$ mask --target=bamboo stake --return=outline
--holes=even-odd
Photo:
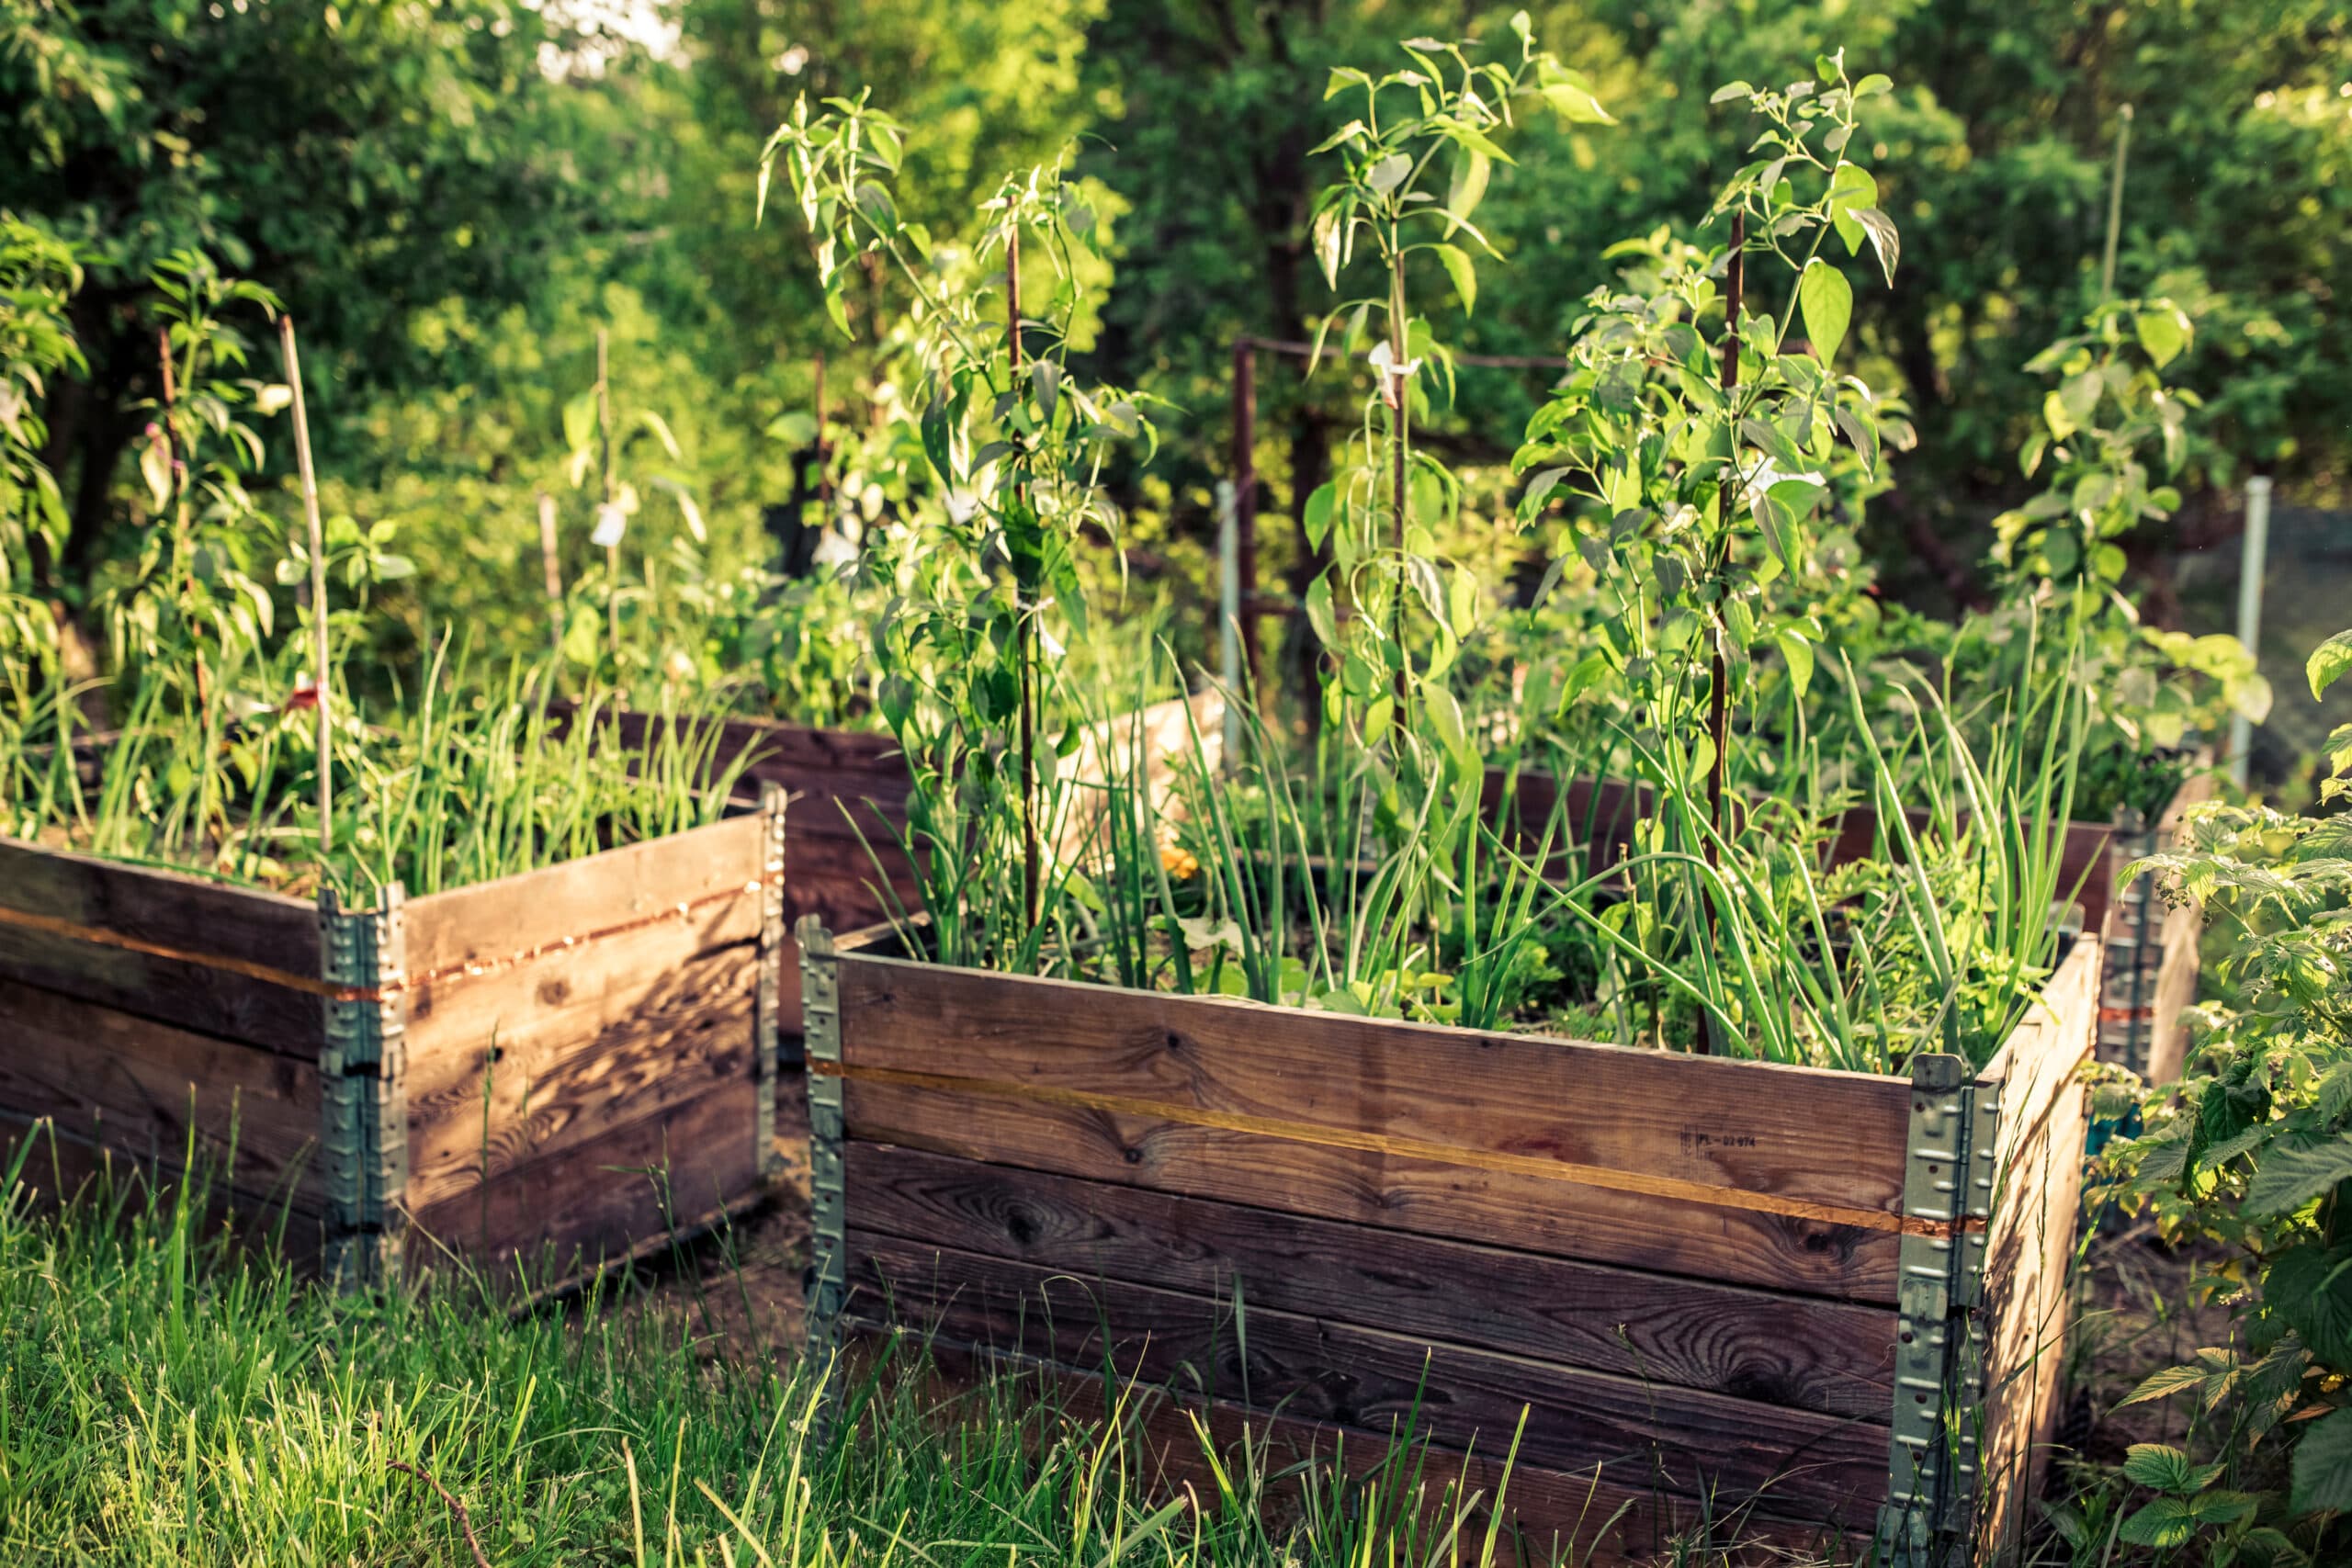
[[[550,610],[551,647],[557,658],[560,658],[564,629],[564,609],[563,590],[558,549],[555,500],[548,491],[541,489],[536,496],[545,594]]]
[[[2132,106],[2126,104],[2120,107],[2117,141],[2112,173],[2101,274],[2100,301],[2103,305],[2111,298],[2117,263],[2129,142],[2134,114]]]
[[[1023,910],[1026,926],[1034,932],[1041,919],[1041,856],[1035,797],[1036,783],[1035,754],[1036,724],[1035,638],[1030,616],[1035,613],[1033,605],[1017,603],[1016,636],[1023,862]],[[1018,227],[1016,222],[1008,224],[1006,246],[1007,340],[1013,381],[1017,384],[1023,367]],[[1015,491],[1022,504],[1027,505],[1025,488]],[[1017,591],[1028,586],[1016,582]]]
[[[309,597],[311,612],[318,780],[319,850],[322,868],[332,850],[332,763],[329,700],[329,646],[323,535],[294,323],[290,313],[279,316],[281,346],[286,381],[290,392],[298,462],[307,525],[310,557]]]

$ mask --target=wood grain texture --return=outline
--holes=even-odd
[[[730,818],[662,839],[633,844],[505,878],[411,899],[406,906],[407,974],[420,977],[507,958],[729,893],[738,893],[743,929],[756,933],[758,896],[749,889],[764,874],[763,824],[752,816]],[[695,911],[692,919],[705,924],[724,919],[726,906],[711,905]]]
[[[844,1060],[854,1066],[920,1070],[947,1064],[959,1075],[1287,1120],[1891,1214],[1896,1204],[1908,1100],[1905,1085],[1874,1077],[1270,1009],[1218,998],[1171,997],[847,956],[842,959]],[[1146,1118],[973,1100],[962,1095],[854,1081],[848,1101],[854,1136],[1245,1203],[1269,1180],[1295,1188],[1303,1211],[1330,1218],[1866,1301],[1892,1300],[1893,1238],[1863,1229],[1394,1155],[1337,1150]]]
[[[1069,1111],[852,1081],[844,1095],[850,1137],[1182,1195],[1250,1204],[1279,1192],[1286,1209],[1320,1218],[1888,1305],[1895,1299],[1898,1241],[1891,1233],[1666,1201],[1510,1174],[1299,1145],[1175,1122]]]
[[[1568,1472],[1598,1469],[1600,1479],[1630,1488],[1652,1485],[1689,1497],[1765,1495],[1817,1517],[1860,1517],[1883,1493],[1886,1427],[1419,1339],[1185,1293],[1102,1280],[865,1234],[853,1223],[849,1239],[852,1314],[933,1328],[952,1339],[1293,1415],[1378,1432],[1416,1409],[1434,1442],[1500,1452],[1528,1410],[1521,1451],[1532,1464]]]
[[[1327,1503],[1345,1477],[1353,1506],[1412,1513],[1437,1528],[1425,1540],[1459,1525],[1464,1543],[1481,1542],[1490,1517],[1501,1514],[1503,1562],[1565,1562],[1600,1568],[1675,1561],[1678,1547],[1714,1568],[1783,1568],[1791,1562],[1860,1562],[1860,1539],[1724,1499],[1708,1506],[1652,1488],[1630,1488],[1529,1464],[1523,1455],[1507,1468],[1502,1450],[1455,1451],[1385,1429],[1351,1428],[1105,1380],[1100,1376],[935,1339],[922,1342],[919,1374],[906,1337],[866,1325],[856,1348],[887,1376],[920,1375],[933,1409],[991,1382],[995,1400],[1043,1415],[1053,1430],[1098,1430],[1115,1418],[1133,1435],[1136,1484],[1155,1503],[1189,1495],[1214,1510],[1220,1494],[1212,1451],[1228,1476],[1247,1474],[1251,1463],[1267,1481],[1261,1499],[1270,1529],[1279,1532],[1299,1522],[1308,1487]]]
[[[45,1119],[29,1120],[0,1108],[0,1173],[10,1169],[22,1151],[24,1157],[16,1190],[36,1213],[51,1213],[77,1195],[119,1194],[136,1207],[152,1198],[166,1209],[179,1197],[177,1166],[143,1161],[116,1148],[78,1137]],[[201,1188],[203,1201],[193,1220],[197,1232],[228,1232],[243,1246],[271,1249],[301,1277],[315,1276],[322,1258],[328,1223],[323,1213],[296,1198],[236,1190],[209,1180]]]
[[[2002,1098],[1993,1217],[1986,1233],[1984,1287],[1987,1330],[1978,1543],[1987,1562],[2016,1552],[2029,1520],[2026,1504],[2041,1483],[2063,1402],[2067,1338],[2072,1325],[2069,1273],[2076,1245],[2087,1124],[2087,1092],[2076,1071],[2096,1050],[2099,943],[2078,941],[2046,990],[2046,1001],[2022,1023],[1980,1083],[1998,1077]]]
[[[856,1224],[876,1234],[1103,1279],[1229,1299],[1238,1292],[1250,1305],[1829,1414],[1882,1418],[1888,1405],[1895,1321],[1890,1311],[1538,1257],[1521,1252],[1305,1218],[1265,1208],[1208,1201],[962,1161],[886,1145],[854,1143],[848,1147],[848,1183]]]
[[[0,1108],[23,1118],[52,1117],[61,1131],[139,1161],[177,1166],[185,1159],[192,1128],[199,1156],[242,1194],[283,1196],[309,1210],[323,1209],[320,1083],[315,1064],[251,1045],[218,1039],[11,980],[0,979]]]
[[[731,1080],[639,1121],[607,1128],[594,1137],[499,1172],[482,1183],[412,1210],[403,1256],[411,1268],[444,1266],[450,1252],[484,1269],[495,1280],[532,1294],[664,1245],[673,1231],[691,1232],[759,1196],[763,1188],[753,1134],[756,1086],[747,1077]]]
[[[421,1028],[412,1021],[408,1074],[409,1204],[424,1209],[481,1181],[700,1096],[717,1085],[752,1080],[758,947],[752,941],[694,952],[691,934],[666,924],[531,968],[460,983],[463,989],[497,992],[489,998],[435,994],[435,1010]]]
[[[199,960],[215,957],[257,964],[311,979],[321,973],[317,909],[304,901],[0,839],[0,907],[111,931],[195,958],[190,962],[106,946],[0,922],[0,976],[222,1039],[243,1041],[295,1056],[315,1059],[322,1043],[322,1015],[319,997],[211,966]]]

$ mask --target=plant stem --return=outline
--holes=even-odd
[[[1035,632],[1030,586],[1023,579],[1034,574],[1016,553],[1016,594],[1015,651],[1021,779],[1023,852],[1023,907],[1027,931],[1035,932],[1041,919],[1040,839],[1036,816],[1035,732],[1037,728]],[[1008,223],[1006,243],[1007,342],[1012,382],[1017,386],[1023,362],[1018,224]],[[1028,498],[1026,485],[1016,479],[1015,502],[1026,526]]]
[[[2132,106],[2126,104],[2120,107],[2117,142],[2112,174],[2101,272],[2100,302],[2104,305],[2112,296],[2118,254],[2124,185],[2130,139],[2134,112]]]

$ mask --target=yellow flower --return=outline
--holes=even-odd
[[[1189,880],[1199,871],[1197,858],[1180,845],[1170,843],[1161,846],[1160,858],[1164,870],[1178,881]]]

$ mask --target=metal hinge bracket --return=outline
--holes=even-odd
[[[327,1277],[343,1290],[358,1289],[389,1281],[395,1263],[400,1206],[408,1182],[408,1144],[404,1086],[405,979],[404,897],[399,885],[390,885],[374,910],[345,911],[332,887],[321,890],[320,900],[322,976],[328,984],[365,995],[324,1000],[324,1043],[320,1063],[323,1146],[328,1189]]]

